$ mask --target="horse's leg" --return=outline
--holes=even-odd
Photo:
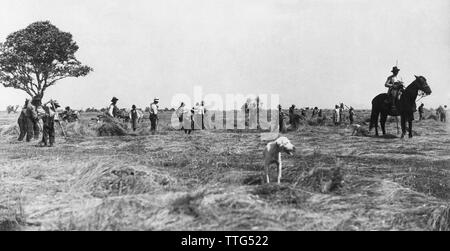
[[[375,134],[378,138],[379,135],[378,130],[378,117],[375,122],[374,129],[375,127]]]
[[[399,123],[398,116],[395,116],[396,120],[397,134],[398,135],[400,133],[399,128]]]
[[[413,121],[411,120],[408,121],[409,129],[408,127],[409,131],[409,138],[413,138],[412,129],[412,125]]]
[[[386,135],[385,124],[386,126],[387,116],[389,115],[385,114],[382,113],[381,116],[380,122],[383,135]]]
[[[375,129],[375,134],[378,138],[379,135],[378,130],[378,123],[379,113],[377,112],[373,119],[373,123],[374,123],[373,125]]]
[[[402,133],[401,138],[403,139],[406,133],[406,119],[404,115],[402,115],[401,118],[401,125]]]

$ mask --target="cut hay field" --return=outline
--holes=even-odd
[[[36,143],[16,143],[17,131],[14,125],[18,115],[0,114],[0,230],[450,230],[450,126],[433,120],[415,121],[416,138],[406,140],[368,137],[352,137],[350,129],[344,126],[305,126],[286,135],[298,149],[294,156],[283,156],[283,177],[281,185],[262,183],[263,170],[262,149],[268,141],[257,132],[208,131],[196,132],[189,136],[168,128],[170,114],[163,117],[161,133],[154,136],[149,135],[147,120],[136,133],[120,137],[98,137],[91,128],[96,126],[90,119],[93,114],[82,114],[82,121],[72,125],[64,125],[69,136],[66,140],[58,134],[56,148],[35,148]],[[395,123],[391,123],[387,130],[396,135]],[[366,114],[359,119],[364,121]]]

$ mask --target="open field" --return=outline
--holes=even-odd
[[[416,138],[406,140],[368,137],[352,137],[350,129],[344,126],[305,126],[286,135],[297,148],[295,156],[283,156],[284,166],[282,184],[263,184],[263,167],[262,150],[267,142],[256,132],[209,131],[195,132],[190,136],[168,129],[169,115],[164,116],[160,134],[155,136],[148,135],[148,120],[137,133],[121,137],[97,137],[88,127],[96,126],[88,118],[95,116],[83,114],[82,121],[66,127],[69,138],[58,137],[55,148],[37,148],[35,143],[18,143],[14,124],[18,115],[0,113],[0,230],[450,230],[450,126],[433,120],[415,121]],[[395,123],[390,123],[387,130],[396,135]],[[362,122],[368,114],[359,117]]]

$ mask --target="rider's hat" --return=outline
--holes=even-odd
[[[401,70],[396,66],[394,66],[391,72],[394,73],[394,72],[398,72]]]
[[[119,100],[118,98],[114,97],[113,97],[111,101],[111,102],[115,102]]]

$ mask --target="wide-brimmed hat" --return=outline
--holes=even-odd
[[[391,72],[395,73],[393,72],[398,72],[401,70],[396,66],[394,66]]]
[[[118,98],[114,97],[113,97],[111,101],[111,102],[115,102],[119,100]]]
[[[155,96],[154,101],[160,101],[158,97],[156,97]]]

